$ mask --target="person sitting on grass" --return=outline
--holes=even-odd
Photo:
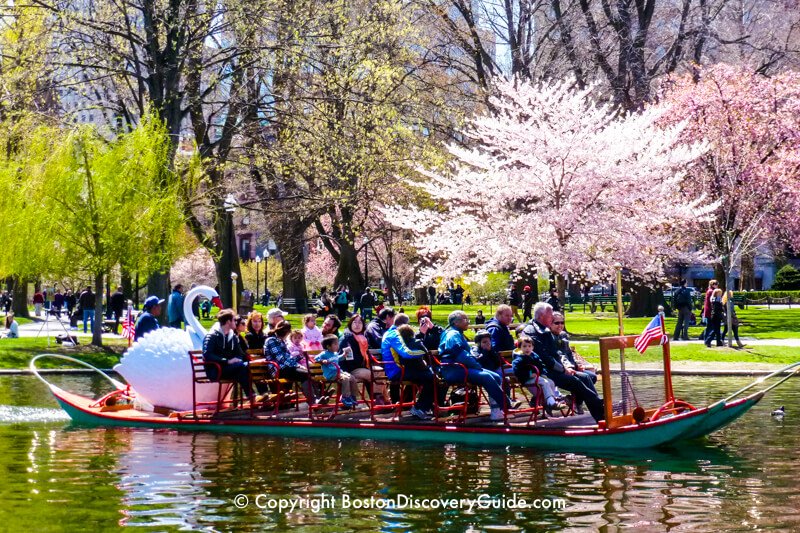
[[[323,352],[317,355],[315,360],[322,365],[322,369],[324,378],[329,381],[337,381],[341,386],[341,402],[346,407],[350,409],[356,407],[358,403],[355,395],[357,391],[357,382],[355,378],[347,372],[341,370],[339,361],[343,356],[338,353],[339,347],[339,341],[336,335],[329,334],[324,337],[322,341]]]
[[[527,388],[532,395],[531,406],[535,406],[539,391],[541,391],[545,401],[544,407],[547,415],[552,416],[553,409],[562,410],[566,409],[566,405],[561,399],[555,384],[544,375],[544,365],[534,351],[534,342],[528,335],[521,335],[516,342],[517,348],[514,352],[514,357],[512,363],[513,372],[519,383]],[[538,381],[535,376],[535,372],[539,374]]]
[[[8,313],[5,320],[5,327],[8,331],[4,336],[4,338],[12,339],[19,338],[19,326],[17,322],[14,317],[14,313]]]
[[[478,361],[473,357],[467,340],[463,332],[468,329],[469,321],[467,314],[462,311],[458,310],[450,313],[448,320],[449,326],[445,331],[439,349],[439,358],[442,363],[441,372],[446,382],[453,384],[461,383],[465,381],[483,388],[489,396],[491,410],[489,418],[493,421],[504,420],[505,416],[504,410],[510,407],[514,409],[519,408],[519,403],[513,403],[503,391],[502,384],[502,378],[497,373],[484,369]]]
[[[408,324],[410,320],[407,314],[399,314],[395,317],[394,324],[384,333],[381,345],[381,354],[385,373],[388,379],[396,382],[402,379],[420,385],[420,393],[414,405],[410,411],[411,415],[421,420],[427,420],[432,417],[428,414],[433,405],[434,376],[432,372],[424,363],[423,358],[426,353],[425,349],[413,350],[409,349],[400,335],[398,327]]]

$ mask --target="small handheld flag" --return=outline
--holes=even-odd
[[[635,339],[634,344],[635,349],[640,353],[644,353],[653,339],[660,338],[660,344],[664,344],[668,339],[667,335],[664,333],[661,313],[652,319],[640,336]]]
[[[127,315],[126,319],[123,324],[122,331],[122,337],[128,339],[130,345],[135,336],[135,326],[132,320],[132,308],[133,307],[129,306]]]

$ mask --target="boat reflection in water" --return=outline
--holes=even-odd
[[[622,525],[661,529],[678,526],[724,524],[733,517],[747,517],[755,500],[762,519],[776,512],[763,498],[759,469],[735,452],[728,452],[713,443],[693,442],[679,448],[625,456],[543,453],[527,449],[483,449],[458,445],[411,445],[365,440],[306,440],[148,430],[90,429],[71,427],[34,433],[28,449],[31,476],[40,493],[57,493],[65,513],[75,506],[88,506],[96,523],[154,527],[158,529],[212,529],[321,527],[326,526],[365,531],[443,528],[466,531],[470,526],[536,528],[597,528]],[[564,498],[567,508],[559,510],[460,509],[344,509],[338,505],[318,513],[306,508],[289,514],[259,509],[253,502],[259,493],[271,498],[318,498],[326,494],[338,503],[343,493],[353,498],[388,498],[400,494],[423,498],[477,498],[483,494],[524,498]],[[241,509],[232,503],[237,494],[247,494],[251,504]],[[54,511],[48,508],[48,522],[53,523]]]

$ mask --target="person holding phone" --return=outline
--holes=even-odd
[[[372,379],[372,373],[370,369],[371,360],[368,351],[368,341],[365,335],[365,324],[363,318],[355,313],[347,322],[344,333],[341,338],[339,351],[342,357],[339,363],[342,369],[350,374],[360,383],[370,383]],[[372,391],[377,405],[385,405],[385,391],[383,385],[377,387],[373,386],[367,388]]]

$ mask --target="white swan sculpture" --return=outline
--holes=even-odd
[[[192,311],[192,302],[201,295],[210,299],[217,307],[222,307],[218,294],[213,288],[206,286],[199,286],[192,289],[186,294],[183,305],[187,326],[186,331],[173,328],[161,328],[146,334],[129,348],[114,370],[122,375],[135,391],[140,404],[143,408],[152,410],[152,406],[168,407],[174,410],[187,411],[192,409],[192,390],[193,380],[188,351],[201,349],[206,332]],[[196,390],[197,402],[215,402],[219,386],[214,384],[198,384]]]

